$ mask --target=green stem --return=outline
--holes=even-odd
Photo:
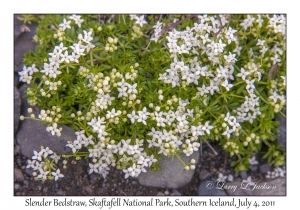
[[[260,98],[262,100],[267,104],[269,104],[261,95],[255,88],[255,92]]]
[[[63,155],[64,158],[74,157],[78,156],[82,157],[86,157],[90,154],[87,152],[79,152],[75,154]]]
[[[211,113],[208,109],[208,111],[217,121],[217,117],[215,116],[213,115],[215,114]]]
[[[268,83],[266,82],[257,82],[257,84],[261,84],[268,85]]]
[[[91,66],[93,66],[93,55],[91,50],[90,52],[90,56]]]
[[[67,39],[63,39],[69,42],[74,43],[74,41]]]
[[[245,82],[246,81],[242,81],[240,82],[239,82],[233,85],[234,86],[236,86]]]
[[[187,166],[182,160],[178,154],[176,152],[175,155],[181,163],[185,166]]]
[[[286,114],[285,116],[281,111],[280,113],[281,115],[286,118]]]
[[[92,52],[103,51],[105,49],[103,48],[94,48],[92,51]]]
[[[227,95],[229,96],[236,97],[244,99],[244,97],[232,94]]]
[[[264,143],[265,144],[269,147],[271,147],[271,145],[269,144],[270,143],[265,140],[262,140]]]

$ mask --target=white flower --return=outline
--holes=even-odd
[[[84,30],[83,33],[84,31],[84,38],[81,40],[87,43],[91,43],[89,42],[93,40],[93,39],[92,35],[91,37],[92,33],[92,30],[91,30],[88,32]]]
[[[208,134],[210,134],[210,130],[214,127],[209,125],[210,122],[208,120],[203,127],[202,125],[202,130]]]
[[[247,183],[247,185],[252,186],[253,186],[257,183],[253,182],[252,183],[252,179],[250,175],[249,178],[248,176],[246,180],[244,180],[242,181]]]
[[[130,93],[137,93],[136,86],[137,88],[137,83],[136,83],[133,85],[127,84],[128,90],[127,92]]]
[[[246,80],[246,76],[250,74],[249,72],[245,71],[245,69],[243,68],[241,68],[241,73],[239,73],[235,76],[241,77],[244,81]]]
[[[221,172],[220,174],[219,172],[217,181],[220,182],[225,182],[227,178],[227,176],[224,176]]]
[[[252,26],[253,22],[255,19],[256,18],[254,18],[249,15],[247,15],[247,19],[243,19],[245,20],[240,24],[246,31],[248,28],[248,27]]]
[[[55,161],[56,165],[59,159],[60,159],[60,155],[57,155],[57,154],[53,152],[53,153],[54,154],[49,157],[51,158]]]
[[[81,27],[81,23],[85,20],[79,18],[82,16],[78,15],[73,14],[73,15],[69,17],[69,19],[73,19],[78,26]]]
[[[119,92],[118,97],[119,98],[123,96],[127,97],[128,95],[126,91],[127,89],[127,87],[120,87],[122,88],[117,88]]]
[[[259,38],[256,45],[259,46],[264,46],[265,40],[261,40]]]
[[[89,174],[93,173],[94,172],[98,173],[99,171],[98,170],[99,164],[98,163],[94,164],[89,163],[90,171],[89,169]]]
[[[40,174],[36,177],[39,178],[43,178],[41,179],[46,180],[47,179],[47,175],[49,172],[50,171],[46,171],[46,172],[41,169],[39,169]]]
[[[51,174],[55,177],[55,181],[57,181],[58,178],[64,177],[64,175],[62,174],[60,174],[60,169],[57,169],[56,172],[52,172]]]
[[[72,21],[67,21],[64,17],[63,23],[59,24],[60,28],[61,26],[64,31],[66,28],[71,28],[70,24],[71,22]]]
[[[258,164],[258,161],[256,161],[256,157],[254,155],[253,157],[248,159],[248,160],[250,164],[250,165],[254,165]]]
[[[136,21],[135,23],[141,25],[139,26],[143,27],[143,24],[147,24],[147,23],[144,19],[144,15],[143,15],[139,17],[137,16],[133,17],[137,20]]]
[[[44,154],[44,158],[46,158],[49,154],[53,154],[53,151],[48,148],[50,147],[45,147],[47,148],[42,150]]]
[[[227,91],[231,90],[230,89],[231,87],[232,89],[233,85],[228,83],[228,80],[225,80],[221,85],[226,88]]]
[[[134,109],[131,114],[127,114],[128,117],[131,121],[131,123],[134,123],[136,119],[137,121],[138,117],[135,112]]]
[[[35,166],[36,160],[30,161],[32,160],[27,160],[28,164],[27,164],[26,168],[35,168]]]
[[[32,159],[36,159],[40,161],[41,161],[42,157],[43,151],[40,151],[39,153],[34,150],[34,157],[33,155]]]

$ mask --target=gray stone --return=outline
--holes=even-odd
[[[88,194],[88,195],[92,195],[93,194],[93,190],[91,185],[86,185],[88,186],[83,186],[82,189],[86,191]]]
[[[286,118],[284,116],[280,115],[279,117],[276,117],[276,120],[280,122],[280,123],[279,127],[278,125],[279,133],[277,137],[277,141],[280,146],[286,149]],[[285,115],[285,112],[284,113]]]
[[[256,165],[250,165],[250,170],[253,172],[257,172],[258,168],[258,166]]]
[[[14,168],[14,177],[16,181],[23,181],[24,180],[24,176],[22,170],[17,168]]]
[[[164,188],[173,189],[177,189],[190,182],[194,174],[195,170],[185,170],[183,165],[175,156],[173,160],[172,159],[172,158],[164,156],[163,155],[162,160],[158,161],[161,165],[161,169],[157,172],[153,172],[148,169],[146,173],[142,173],[138,176],[138,180],[141,185],[147,186]],[[188,157],[183,154],[179,155],[184,163],[189,163],[191,159],[195,159],[196,161],[195,165],[197,165],[197,163],[199,159],[199,151],[195,151],[192,155]]]
[[[173,190],[171,194],[169,195],[174,196],[181,196],[181,193],[178,191],[177,190]]]
[[[15,145],[14,146],[14,155],[22,154],[20,152],[21,149],[19,145],[17,144]]]
[[[20,28],[23,24],[23,22],[17,18],[22,16],[20,15],[14,15],[14,40],[15,40],[23,33],[20,29]]]
[[[142,191],[137,191],[135,195],[138,196],[140,196],[144,194]]]
[[[34,34],[35,36],[35,32],[37,25],[37,23],[27,24],[26,25],[30,30],[30,32],[21,32],[20,28],[23,24],[22,21],[18,20],[17,17],[21,15],[15,15],[15,21],[14,28],[15,26],[14,35],[14,70],[15,72],[20,71],[23,69],[23,65],[22,61],[24,53],[25,53],[31,50],[34,50],[37,45],[37,44],[32,41]]]
[[[76,139],[75,131],[71,128],[64,125],[58,125],[59,128],[62,127],[61,135],[60,137],[54,136],[50,133],[46,131],[47,125],[46,125],[39,121],[28,119],[23,121],[19,130],[16,137],[19,144],[21,148],[21,154],[29,158],[33,157],[33,150],[37,151],[37,152],[41,150],[41,146],[48,147],[54,152],[61,155],[71,153],[71,149],[68,147],[66,147],[68,141],[72,141]]]
[[[66,194],[66,192],[61,190],[58,190],[56,193],[56,195],[61,196],[65,196]]]
[[[254,184],[256,185],[251,186],[246,183],[239,180],[235,181],[231,183],[226,183],[227,186],[236,186],[236,189],[225,189],[228,195],[233,196],[285,196],[286,194],[286,178],[277,178],[277,179],[266,181],[261,181],[253,180],[252,182],[256,183]]]
[[[26,168],[25,171],[26,174],[30,176],[34,176],[33,175],[34,170],[31,168]]]
[[[24,185],[28,186],[29,185],[29,181],[28,180],[24,180],[23,183]]]
[[[211,177],[212,175],[210,172],[204,169],[200,171],[200,173],[199,177],[201,181],[205,180]]]
[[[14,189],[16,190],[20,190],[22,187],[21,188],[20,184],[16,183],[14,185]]]
[[[161,192],[158,192],[157,196],[165,196],[165,194]]]
[[[28,117],[30,116],[27,111],[28,108],[32,108],[33,112],[31,113],[35,114],[36,118],[39,115],[40,111],[39,107],[35,106],[31,106],[29,105],[26,97],[25,98],[26,93],[26,89],[31,86],[27,84],[23,84],[19,89],[19,91],[21,102],[21,115],[26,116],[24,117]],[[19,124],[22,124],[22,121],[20,121]]]
[[[286,178],[284,177],[280,177],[282,178],[276,178],[276,179],[264,182],[258,182],[253,191],[253,195],[258,196],[286,196]]]
[[[225,190],[220,187],[216,186],[219,184],[211,181],[202,181],[198,189],[198,195],[201,196],[227,196],[227,194]]]
[[[94,174],[92,174],[89,176],[91,178],[89,179],[93,181],[97,180],[97,176]]]
[[[259,167],[260,172],[263,174],[268,173],[266,172],[271,171],[271,166],[267,163],[264,164],[260,166]]]
[[[14,132],[17,132],[19,124],[20,117],[21,105],[21,101],[19,92],[17,88],[15,86],[14,88]]]
[[[242,179],[246,180],[248,176],[246,171],[242,171],[241,173],[240,171],[240,175]]]
[[[26,119],[20,123],[18,132],[16,136],[17,143],[20,145],[21,150],[21,154],[29,158],[33,157],[33,150],[40,151],[41,146],[47,147],[56,153],[61,155],[71,153],[71,149],[68,147],[66,147],[68,141],[72,141],[76,139],[75,131],[71,128],[67,126],[63,125],[58,125],[58,128],[62,127],[61,135],[60,137],[54,136],[50,133],[46,131],[47,125],[39,121],[30,119]],[[36,106],[30,106],[27,101],[26,98],[22,98],[21,115],[25,116],[29,116],[26,110],[30,107],[37,118],[39,114],[39,108]],[[20,95],[24,95],[26,85],[23,85],[20,89]]]
[[[239,178],[238,178],[233,182],[229,182],[231,183],[226,182],[222,188],[225,189],[225,190],[229,196],[249,196],[253,195],[253,191],[251,190],[243,189],[246,188],[245,184],[243,184],[243,181]]]
[[[14,72],[14,86],[18,88],[20,84],[19,77],[18,73]]]

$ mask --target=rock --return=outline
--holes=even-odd
[[[66,147],[68,141],[72,141],[76,139],[75,131],[71,128],[67,126],[63,125],[58,125],[58,128],[62,127],[61,135],[60,137],[54,136],[50,133],[46,131],[47,125],[37,120],[26,119],[20,123],[18,132],[16,136],[17,143],[20,145],[21,150],[21,154],[29,158],[33,157],[33,150],[40,151],[41,146],[47,147],[56,153],[61,155],[71,153],[71,148]],[[21,115],[28,116],[27,109],[31,107],[36,117],[39,115],[39,109],[36,105],[35,107],[30,106],[25,98],[22,98]],[[20,89],[20,95],[24,94],[26,85],[23,85]]]
[[[14,37],[14,72],[21,71],[23,67],[22,59],[23,59],[24,52],[25,53],[31,50],[34,50],[37,45],[37,44],[32,41],[34,34],[35,36],[35,32],[37,25],[37,23],[27,24],[26,25],[30,30],[30,32],[21,32],[19,28],[23,25],[22,21],[18,20],[17,17],[21,15],[15,15],[14,20],[15,24]]]
[[[18,73],[16,72],[14,72],[14,85],[17,89],[18,88],[20,84],[19,77]]]
[[[16,190],[20,190],[21,188],[20,184],[16,183],[14,185],[14,189]]]
[[[46,125],[39,121],[27,119],[23,121],[19,130],[16,137],[17,141],[21,148],[21,154],[29,158],[33,157],[33,152],[34,150],[38,152],[41,150],[41,146],[47,147],[57,154],[66,154],[71,153],[71,148],[66,147],[68,141],[72,141],[76,139],[75,131],[71,128],[64,125],[58,125],[59,128],[62,127],[61,135],[60,137],[54,136],[50,133],[46,131],[47,125]]]
[[[165,196],[165,194],[161,192],[158,192],[157,196]]]
[[[28,180],[24,180],[23,183],[24,185],[28,186],[29,185],[29,181]]]
[[[178,191],[177,190],[173,190],[171,194],[169,195],[174,196],[181,196],[181,193]]]
[[[173,189],[177,189],[190,182],[195,171],[196,170],[185,170],[183,165],[175,156],[173,160],[172,159],[172,158],[164,156],[163,155],[162,160],[158,161],[161,165],[160,171],[156,172],[151,171],[148,169],[146,173],[141,173],[138,177],[138,182],[142,185],[147,186],[164,188]],[[191,159],[195,159],[196,161],[195,165],[197,165],[197,163],[199,159],[199,151],[195,151],[192,155],[188,157],[184,155],[185,154],[180,155],[181,159],[186,163],[189,163]]]
[[[199,179],[202,181],[207,179],[213,175],[208,171],[204,169],[200,171]]]
[[[233,196],[285,196],[286,194],[286,178],[279,178],[272,180],[263,182],[255,180],[251,181],[255,183],[255,185],[251,186],[246,183],[239,180],[235,181],[231,183],[225,183],[229,186],[236,186],[236,189],[225,189],[228,195]]]
[[[20,119],[21,103],[20,95],[18,90],[15,86],[14,89],[14,132],[17,132],[19,124]]]
[[[286,179],[285,177],[281,178],[277,178],[276,179],[264,182],[258,182],[253,191],[253,195],[258,196],[286,196]]]
[[[279,121],[280,123],[279,127],[278,125],[279,133],[277,137],[277,141],[280,146],[286,149],[286,118],[284,116],[280,115],[279,117],[276,117],[276,121]],[[286,114],[285,111],[284,114]]]
[[[144,193],[141,191],[137,191],[135,195],[138,196],[142,196]]]
[[[61,190],[60,190],[56,192],[56,195],[63,196],[67,195],[66,194],[66,192]]]
[[[24,117],[28,117],[30,116],[27,111],[28,108],[32,108],[33,112],[31,113],[35,114],[36,118],[39,115],[40,111],[40,109],[36,106],[30,106],[28,103],[27,98],[25,98],[26,89],[31,86],[27,84],[22,85],[19,89],[19,91],[21,102],[21,115],[26,116]],[[21,120],[19,124],[22,124],[22,122]]]
[[[227,181],[222,188],[225,189],[226,193],[230,196],[249,196],[253,195],[253,191],[244,189],[245,188],[245,184],[243,184],[243,181],[239,178],[238,177],[235,181],[228,183]]]
[[[246,180],[248,176],[246,171],[242,171],[241,173],[240,171],[240,175],[242,179]]]
[[[94,174],[92,174],[89,176],[91,181],[93,181],[97,180],[97,176]]]
[[[26,168],[25,171],[26,174],[30,176],[34,176],[33,175],[34,170],[31,168]]]
[[[256,165],[250,165],[250,170],[253,172],[257,172],[258,168],[258,166]]]
[[[263,174],[268,173],[266,172],[271,171],[271,166],[267,163],[265,164],[264,164],[260,166],[259,167],[260,172]]]
[[[15,145],[14,146],[14,155],[22,154],[20,152],[20,150],[21,150],[19,145],[17,144]]]
[[[86,191],[89,195],[92,195],[93,194],[93,190],[91,185],[86,185],[88,186],[83,186],[82,189]]]
[[[165,190],[164,194],[167,196],[171,193],[167,190]]]
[[[224,189],[218,189],[217,184],[218,183],[214,184],[214,182],[210,181],[202,181],[198,189],[198,195],[201,196],[227,196],[227,195]]]
[[[17,168],[14,168],[14,177],[16,181],[24,181],[24,176],[22,170]]]

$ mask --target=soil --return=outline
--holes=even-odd
[[[211,146],[220,154],[215,155],[211,149],[206,145],[202,145],[202,155],[196,167],[194,175],[189,183],[182,187],[176,190],[141,186],[136,179],[130,177],[125,179],[122,171],[110,166],[110,174],[104,179],[101,175],[93,173],[89,175],[88,170],[89,159],[74,160],[68,161],[67,169],[63,169],[61,162],[58,166],[65,177],[61,178],[56,181],[36,181],[32,175],[32,170],[26,168],[27,162],[27,157],[18,154],[14,156],[14,167],[21,169],[24,175],[24,181],[15,181],[14,186],[14,195],[19,196],[87,196],[142,196],[171,195],[194,196],[198,196],[198,188],[200,184],[200,172],[206,170],[208,174],[208,179],[215,181],[217,178],[220,172],[226,175],[232,174],[235,178],[239,176],[229,164],[234,160],[227,157],[229,156],[224,152],[220,146],[215,143]],[[264,180],[264,175],[258,171],[246,173],[254,179]]]

